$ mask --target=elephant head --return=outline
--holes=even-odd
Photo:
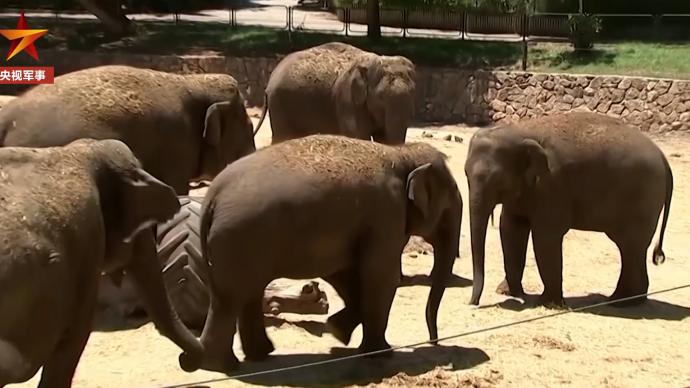
[[[407,128],[414,115],[415,83],[415,65],[409,60],[401,56],[383,56],[367,53],[357,57],[352,63],[337,79],[333,91],[340,126],[348,136],[367,139],[371,136],[375,141],[386,144],[404,144]]]
[[[406,192],[408,203],[406,226],[407,235],[417,235],[422,237],[434,247],[434,264],[431,276],[432,284],[426,306],[426,320],[430,338],[434,342],[438,339],[437,326],[437,315],[440,302],[451,274],[454,262],[459,255],[459,244],[462,218],[463,202],[456,182],[447,166],[443,156],[440,152],[434,150],[435,156],[430,160],[414,168],[407,176]],[[422,147],[431,147],[423,144]]]
[[[521,135],[509,128],[498,128],[479,130],[471,139],[464,170],[468,180],[470,203],[471,247],[473,259],[473,290],[470,303],[475,305],[479,303],[484,283],[485,241],[488,221],[496,205],[514,203],[534,188],[535,184],[550,171],[549,162],[546,151],[538,141]]]
[[[89,161],[97,190],[105,233],[105,258],[103,270],[123,267],[131,277],[146,308],[159,331],[178,345],[187,353],[201,354],[201,346],[199,342],[180,321],[169,300],[163,283],[155,245],[155,236],[150,226],[169,220],[180,208],[179,202],[173,189],[143,170],[140,163],[125,144],[117,140],[102,140],[83,139],[70,143],[69,147],[87,147],[90,156]]]
[[[253,134],[253,125],[246,111],[244,99],[239,91],[237,81],[229,75],[221,74],[196,74],[187,76],[194,88],[194,93],[200,100],[205,102],[205,112],[203,116],[203,126],[201,156],[198,175],[194,180],[211,180],[228,164],[256,150]]]

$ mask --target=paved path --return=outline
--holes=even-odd
[[[297,0],[253,0],[250,7],[236,11],[236,20],[238,24],[243,25],[262,26],[287,29],[287,7],[297,7]],[[293,13],[293,30],[319,31],[342,35],[345,34],[345,26],[334,14],[315,8],[294,8]],[[229,23],[230,15],[229,10],[205,10],[191,14],[181,14],[180,19],[184,21],[224,23]],[[461,36],[459,31],[445,31],[426,29],[408,29],[408,36],[457,39]],[[466,34],[467,38],[472,40],[495,41],[520,41],[522,37],[512,34]],[[145,21],[165,21],[174,22],[174,14],[129,14],[130,19]],[[58,17],[66,19],[96,19],[94,15],[86,13],[64,13],[60,12]],[[363,24],[351,23],[349,35],[356,36],[366,35],[367,26]],[[31,18],[55,17],[54,13],[39,11],[32,11],[24,13],[30,23]],[[398,28],[382,27],[382,34],[389,36],[402,36],[402,30]],[[6,11],[0,10],[0,18],[19,17],[17,10]]]

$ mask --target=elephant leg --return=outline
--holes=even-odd
[[[295,118],[291,115],[290,108],[285,105],[283,98],[273,96],[269,98],[268,116],[270,121],[270,125],[272,133],[271,140],[271,145],[276,144],[294,138],[301,136],[298,126],[295,126],[293,122]]]
[[[562,268],[563,264],[562,251],[562,241],[565,233],[559,233],[555,227],[553,228],[547,228],[533,229],[532,233],[534,252],[539,272],[544,286],[544,290],[539,299],[539,304],[548,305],[552,304],[560,306],[564,305],[562,285]]]
[[[375,249],[366,253],[359,267],[359,299],[363,330],[363,338],[359,350],[361,354],[374,351],[386,350],[391,348],[385,337],[391,306],[400,281],[399,274],[399,267],[401,263],[399,255]],[[370,357],[392,357],[392,352],[382,352]]]
[[[616,241],[621,255],[621,271],[615,291],[608,299],[612,301],[647,293],[649,284],[646,259],[646,254],[648,242],[645,238],[628,238],[620,242]],[[618,302],[615,305],[619,307],[631,306],[640,304],[646,301],[648,297],[644,296],[639,298]]]
[[[265,328],[263,310],[263,289],[253,295],[244,306],[240,315],[238,327],[243,350],[248,360],[258,361],[266,359],[268,355],[275,350],[274,346],[268,337]]]
[[[503,209],[500,218],[500,233],[504,262],[505,278],[497,288],[496,293],[518,297],[524,296],[524,291],[522,285],[522,281],[526,259],[526,253],[530,231],[529,223],[525,219],[507,214]]]
[[[204,359],[201,367],[206,370],[224,373],[234,370],[239,366],[239,361],[233,351],[233,342],[237,324],[236,301],[231,297],[228,301],[224,300],[219,300],[218,297],[212,294],[210,300],[209,312],[206,321],[201,337],[201,341],[204,352]],[[190,371],[188,367],[183,367],[186,371]],[[196,368],[191,367],[192,371]]]
[[[43,388],[68,387],[72,386],[72,380],[81,356],[90,336],[97,298],[98,282],[101,276],[93,275],[83,285],[80,289],[80,301],[70,326],[64,333],[60,339],[55,350],[44,365],[38,387]]]
[[[19,383],[24,382],[32,378],[39,369],[41,365],[33,360],[31,360],[14,345],[7,341],[0,339],[0,387],[4,387],[6,384]]]
[[[332,285],[338,294],[344,301],[345,307],[328,318],[326,324],[329,332],[344,345],[348,345],[350,341],[352,333],[361,322],[360,308],[359,303],[359,295],[356,267],[352,267],[324,278],[328,283]]]

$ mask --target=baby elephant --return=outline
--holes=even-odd
[[[169,303],[155,256],[155,239],[148,227],[153,223],[164,222],[175,214],[179,206],[174,190],[144,171],[128,147],[120,141],[83,139],[64,146],[37,149],[8,147],[0,150],[0,386],[27,381],[42,367],[40,387],[69,387],[79,360],[90,334],[94,310],[96,305],[98,280],[101,270],[123,265],[130,274],[158,329],[191,355],[202,353],[200,343],[181,323]]]
[[[436,320],[438,308],[458,252],[463,203],[455,181],[445,162],[444,155],[429,145],[420,143],[393,146],[336,135],[313,135],[282,142],[245,157],[226,167],[213,181],[205,198],[201,223],[202,250],[210,267],[211,298],[208,316],[201,338],[205,358],[201,361],[181,354],[180,365],[186,371],[204,369],[225,372],[236,368],[239,363],[232,350],[236,323],[247,359],[258,360],[266,358],[274,349],[264,329],[262,314],[262,295],[267,284],[277,278],[308,279],[320,277],[332,284],[347,306],[327,320],[329,329],[344,344],[348,343],[352,332],[359,323],[363,323],[363,337],[360,352],[390,349],[385,337],[390,308],[400,279],[401,253],[410,235],[420,235],[434,246],[434,266],[426,313],[430,337],[437,339]]]

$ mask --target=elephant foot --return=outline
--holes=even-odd
[[[181,353],[178,357],[179,367],[184,371],[189,373],[193,372],[197,370],[201,367],[201,357],[195,357],[187,353]]]
[[[563,308],[567,307],[562,295],[550,295],[542,292],[538,299],[537,304],[549,308]]]
[[[349,314],[346,307],[328,318],[326,324],[326,329],[339,341],[344,345],[348,345],[351,339],[352,333],[358,324]]]
[[[377,352],[377,353],[366,355],[365,358],[388,358],[392,357],[393,353],[391,350],[390,352],[391,346],[384,340],[373,343],[368,343],[364,341],[362,343],[358,349],[359,354],[364,354],[373,352]]]
[[[524,297],[524,291],[521,285],[518,287],[514,287],[514,290],[511,291],[511,289],[506,279],[505,279],[497,286],[496,291],[497,294],[515,297]]]
[[[261,339],[258,344],[253,344],[245,348],[243,343],[243,348],[245,355],[245,359],[251,361],[261,361],[266,359],[275,349],[273,344],[268,338]]]
[[[193,372],[199,369],[227,374],[239,368],[239,361],[236,356],[232,353],[228,355],[211,357],[204,357],[203,361],[189,358],[185,352],[179,356],[180,367],[187,372]]]
[[[648,299],[647,295],[634,298],[631,297],[643,294],[646,292],[624,292],[615,290],[613,294],[607,298],[607,301],[612,302],[610,306],[617,307],[628,307],[637,306],[645,303]],[[627,298],[632,298],[626,300],[620,301],[618,300]]]

